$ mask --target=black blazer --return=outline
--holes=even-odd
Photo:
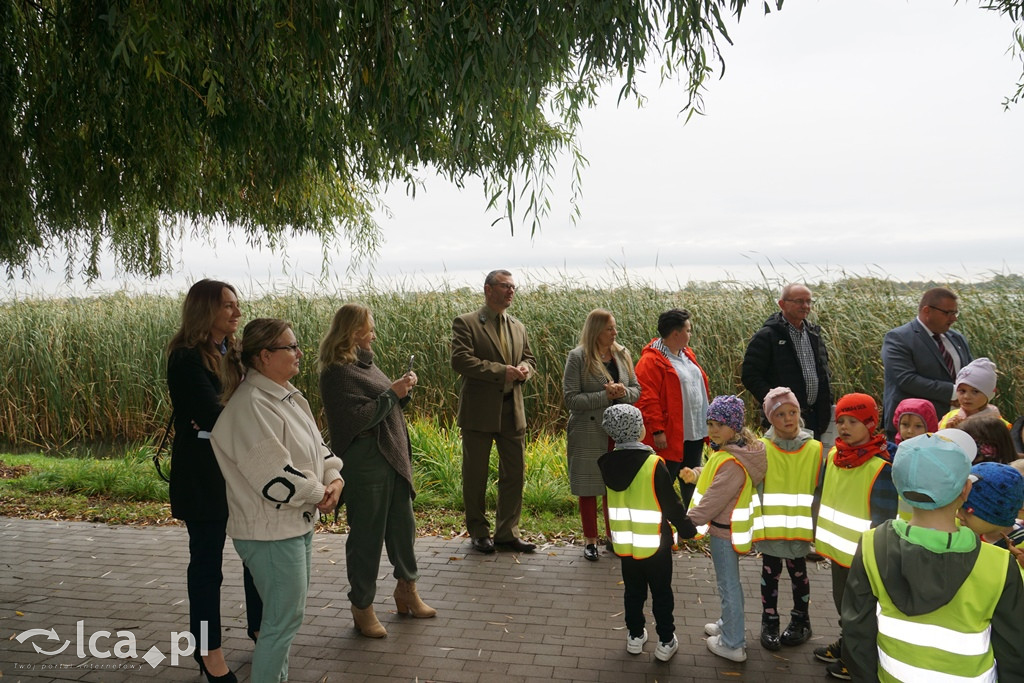
[[[224,479],[215,458],[209,436],[222,409],[220,402],[221,385],[218,377],[204,366],[200,351],[195,348],[178,348],[168,358],[167,381],[174,414],[174,436],[171,453],[170,498],[173,517],[186,521],[226,521],[228,516]]]

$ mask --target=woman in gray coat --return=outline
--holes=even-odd
[[[609,311],[597,308],[589,313],[583,328],[579,345],[570,352],[566,362],[563,383],[564,400],[569,412],[567,439],[567,456],[571,492],[578,497],[585,544],[584,557],[592,562],[598,560],[597,496],[605,497],[605,488],[597,463],[599,457],[614,447],[601,426],[603,412],[608,406],[618,403],[634,403],[641,394],[628,350],[616,342],[617,331],[615,319]],[[604,508],[606,531],[609,535],[607,499]]]

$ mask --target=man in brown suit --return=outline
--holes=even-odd
[[[505,313],[512,301],[516,289],[511,273],[505,270],[494,270],[485,277],[485,305],[477,311],[454,318],[451,365],[462,377],[458,411],[458,424],[461,429],[463,445],[463,494],[467,527],[474,549],[484,553],[494,552],[496,544],[521,552],[532,552],[537,546],[518,538],[524,479],[524,437],[526,425],[522,391],[522,384],[536,372],[536,361],[530,350],[525,327],[521,322]],[[486,513],[485,496],[492,442],[496,444],[499,457],[498,489],[495,533],[492,541]]]

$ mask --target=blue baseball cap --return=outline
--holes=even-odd
[[[904,441],[898,447],[892,464],[892,478],[899,495],[912,507],[928,510],[941,508],[955,501],[962,491],[970,474],[970,459],[958,443],[946,435],[935,433],[920,435]]]

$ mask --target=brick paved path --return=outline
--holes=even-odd
[[[600,562],[586,562],[579,547],[550,545],[529,556],[503,552],[487,556],[472,551],[466,538],[423,537],[416,542],[422,575],[418,585],[423,599],[439,610],[438,618],[422,620],[396,615],[391,594],[396,584],[384,559],[375,609],[390,635],[381,641],[362,638],[353,628],[346,593],[344,536],[318,534],[314,540],[313,573],[304,624],[291,650],[290,680],[294,683],[337,681],[752,681],[825,681],[824,666],[813,660],[812,648],[832,641],[838,632],[827,564],[811,567],[814,638],[802,646],[770,654],[757,643],[760,622],[759,559],[749,556],[740,561],[746,600],[748,662],[736,665],[711,655],[704,646],[703,625],[720,614],[710,558],[682,553],[675,555],[676,625],[681,648],[668,664],[653,658],[655,640],[648,602],[649,642],[640,656],[626,654],[618,560],[602,551]],[[116,631],[132,631],[140,658],[153,648],[169,656],[171,632],[188,628],[186,589],[187,536],[183,527],[139,528],[0,518],[0,675],[4,681],[202,681],[191,658],[173,667],[167,659],[154,668],[142,660],[89,657],[88,637],[104,629],[113,635],[97,641],[100,650],[111,650],[127,638]],[[229,543],[225,554],[224,645],[229,663],[244,682],[249,677],[252,644],[245,636],[240,564]],[[18,642],[16,636],[30,630],[54,628],[57,639],[37,634]],[[76,654],[76,623],[83,622],[83,659]],[[785,615],[791,602],[785,589],[779,605]],[[33,648],[51,652],[71,641],[62,653],[46,657]]]

